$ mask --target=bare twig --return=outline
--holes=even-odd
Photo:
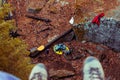
[[[47,22],[51,22],[51,20],[49,19],[44,18],[35,16],[27,15],[25,15],[26,17],[31,18],[37,20],[39,20]]]
[[[47,30],[51,30],[50,27],[47,27],[37,32],[38,33],[43,32]]]

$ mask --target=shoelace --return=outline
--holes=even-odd
[[[34,74],[31,80],[42,80],[41,73],[34,73]]]
[[[90,68],[90,72],[91,76],[90,74],[90,80],[103,80],[101,76],[100,77],[101,73],[100,73],[98,68]]]

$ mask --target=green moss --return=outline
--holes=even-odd
[[[26,48],[27,48],[27,46],[23,41],[18,38],[14,38],[10,37],[9,32],[10,30],[14,30],[18,29],[14,26],[14,20],[10,20],[6,21],[5,22],[4,17],[8,15],[9,11],[13,8],[10,7],[10,4],[5,4],[1,7],[0,8],[0,70],[2,70],[6,72],[10,73],[22,79],[23,80],[28,80],[28,76],[31,70],[34,65],[30,64],[28,64],[30,60],[28,56],[27,58],[26,55],[30,54],[29,53]]]

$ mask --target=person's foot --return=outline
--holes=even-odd
[[[102,68],[101,64],[97,58],[90,56],[89,58],[88,56],[84,62],[83,71],[83,80],[105,80],[103,68]]]
[[[29,80],[47,80],[48,76],[47,71],[44,65],[45,64],[40,63],[38,64],[33,68],[29,77]]]

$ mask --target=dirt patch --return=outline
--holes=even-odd
[[[111,1],[113,0],[106,1],[108,0],[96,0],[92,1],[86,0],[76,0],[77,5],[76,3],[75,19],[75,23],[85,22],[86,20],[90,20],[92,18],[97,14],[101,13],[102,12],[107,13],[109,10],[114,9],[119,5],[119,2],[117,0]],[[107,15],[109,15],[108,13]]]

